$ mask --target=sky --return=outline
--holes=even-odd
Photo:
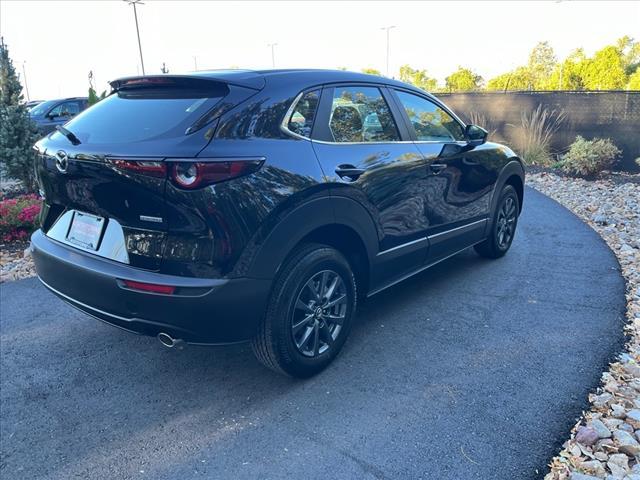
[[[404,64],[427,71],[441,81],[459,66],[469,67],[487,79],[525,63],[531,49],[540,41],[549,41],[561,59],[580,46],[589,54],[627,34],[640,40],[640,1],[625,1],[451,2],[268,2],[225,2],[145,0],[137,9],[146,74],[159,73],[164,62],[170,73],[184,73],[195,69],[238,68],[260,69],[272,67],[270,43],[274,43],[276,68],[341,68],[358,71],[364,68],[375,68],[386,74],[386,33],[381,27],[391,26],[389,48],[389,76],[398,76],[399,67]],[[133,10],[125,1],[56,1],[0,0],[0,32],[9,48],[16,69],[22,77],[24,69],[31,100],[87,95],[88,73],[92,70],[98,91],[108,88],[108,80],[141,73]]]

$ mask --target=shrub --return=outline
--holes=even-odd
[[[539,105],[537,108],[529,112],[523,112],[521,119],[521,125],[517,126],[515,141],[516,147],[521,155],[524,162],[529,165],[549,166],[552,164],[551,149],[551,142],[554,134],[559,128],[564,120],[565,115],[563,111],[549,110]]]
[[[569,152],[562,156],[560,163],[561,170],[568,174],[586,177],[591,177],[600,173],[604,170],[610,169],[617,161],[621,155],[621,151],[608,139],[595,138],[591,140],[587,140],[578,135],[570,147]]]
[[[38,227],[38,218],[41,208],[41,200],[35,195],[22,195],[16,198],[0,200],[0,239],[5,242],[27,239],[30,234]]]

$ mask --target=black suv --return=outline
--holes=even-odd
[[[87,314],[130,331],[156,336],[168,347],[182,342],[213,345],[251,340],[257,357],[271,369],[304,378],[326,367],[342,348],[352,325],[357,303],[473,245],[480,255],[497,259],[510,248],[522,204],[524,172],[521,160],[507,147],[487,142],[484,129],[464,123],[436,98],[407,84],[380,77],[339,71],[274,70],[270,71],[216,71],[185,75],[132,77],[113,81],[111,95],[37,143],[37,170],[44,201],[42,227],[31,238],[39,279],[55,294]]]

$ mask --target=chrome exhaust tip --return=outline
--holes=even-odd
[[[180,339],[175,339],[168,334],[163,332],[162,332],[157,335],[157,338],[162,345],[168,348],[177,348],[182,349],[184,346],[184,341]]]

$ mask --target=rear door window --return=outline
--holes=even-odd
[[[80,114],[71,121],[65,127],[76,135],[82,143],[99,144],[110,144],[140,142],[165,137],[173,137],[185,135],[186,129],[214,106],[229,92],[225,86],[207,92],[176,89],[165,89],[147,88],[136,90],[116,92]]]
[[[286,128],[291,132],[310,139],[314,120],[318,105],[320,93],[320,90],[315,90],[310,92],[305,93],[296,104],[287,122]]]
[[[346,87],[335,87],[329,122],[330,131],[335,142],[340,143],[390,142],[399,141],[400,137],[398,130],[390,110],[380,90],[375,87],[344,86]]]

